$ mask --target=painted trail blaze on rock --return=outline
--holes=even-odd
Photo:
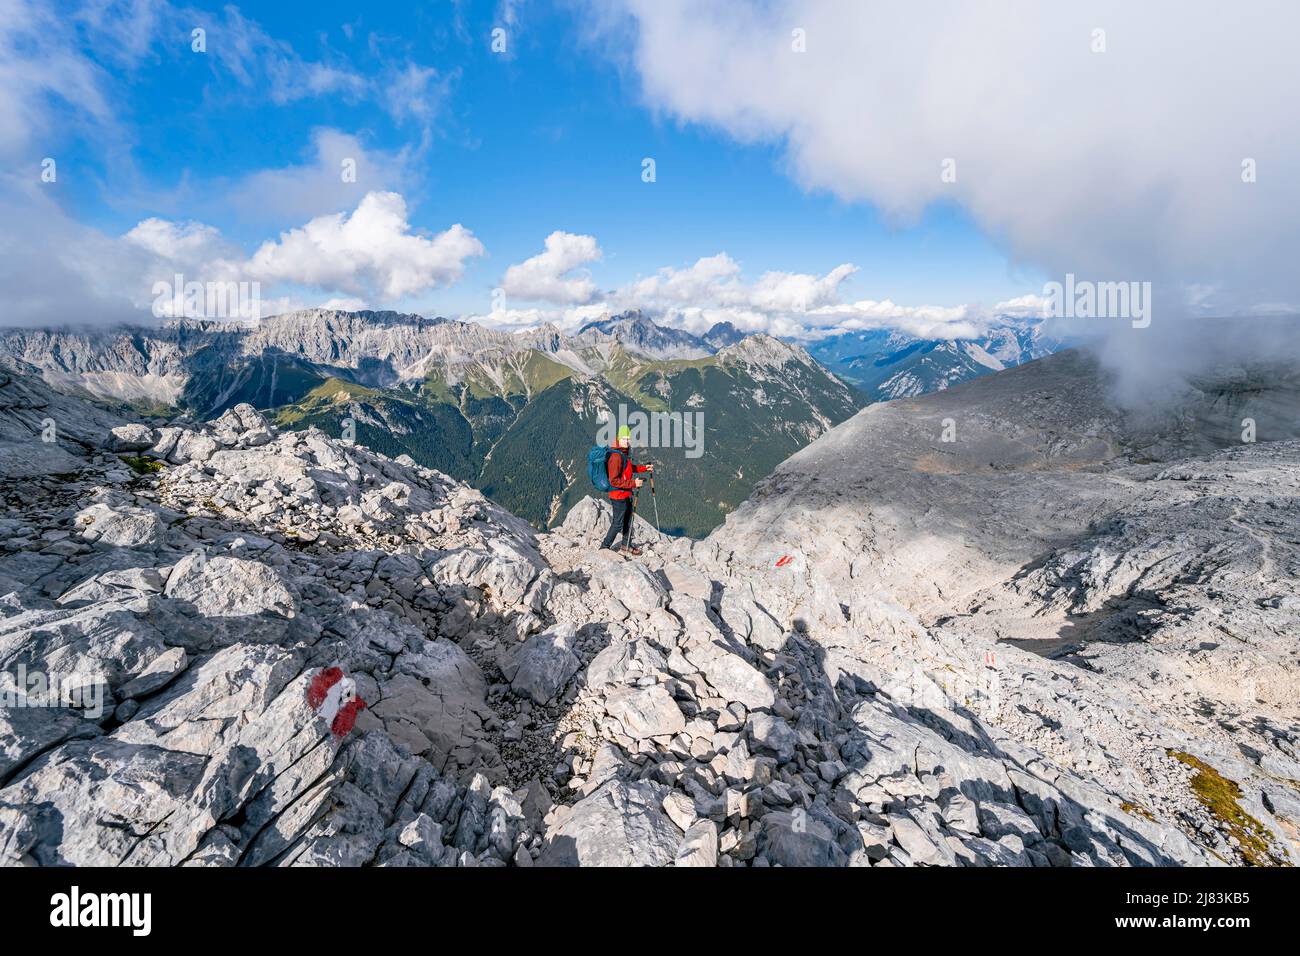
[[[359,712],[368,705],[356,695],[356,685],[354,680],[345,676],[339,667],[326,667],[314,676],[307,689],[307,703],[329,726],[335,740],[341,740],[353,729]]]
[[[784,567],[791,563],[792,559],[791,555],[781,555],[775,563],[775,567],[778,568]]]
[[[319,712],[330,689],[342,679],[343,675],[341,669],[334,667],[324,668],[313,678],[308,687],[307,694],[307,700],[310,707]]]

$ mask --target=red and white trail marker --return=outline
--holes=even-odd
[[[359,712],[368,705],[357,696],[356,683],[352,678],[345,676],[340,668],[335,666],[321,669],[312,679],[307,690],[307,700],[310,707],[327,723],[335,740],[341,740],[353,729]]]

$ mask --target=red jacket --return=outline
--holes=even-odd
[[[612,500],[621,500],[630,498],[636,487],[634,473],[641,473],[647,471],[647,466],[634,464],[629,450],[614,448],[608,456],[606,463],[608,479],[614,490],[610,491],[609,495]]]

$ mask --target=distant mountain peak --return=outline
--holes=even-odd
[[[521,348],[533,348],[552,353],[557,352],[568,347],[568,342],[563,332],[558,325],[553,322],[547,322],[534,328],[515,332],[514,337]]]
[[[688,332],[660,325],[636,309],[621,314],[588,322],[580,328],[578,335],[597,333],[612,337],[619,341],[627,351],[654,360],[705,358],[717,350],[703,339]]]
[[[821,339],[809,348],[814,357],[837,375],[879,400],[905,398],[942,390],[980,376],[1025,363],[1060,350],[1066,344],[1047,334],[1041,321],[1003,315],[995,321],[980,335],[973,338],[920,339],[893,329],[876,329],[840,333]]]
[[[744,338],[746,334],[739,330],[729,321],[716,322],[704,335],[703,339],[712,346],[720,349],[735,344]]]
[[[720,349],[718,354],[720,358],[736,360],[745,363],[779,367],[791,361],[796,361],[806,365],[816,363],[803,347],[780,340],[761,331],[741,338],[733,344]]]

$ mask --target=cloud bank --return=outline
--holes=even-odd
[[[778,144],[790,175],[805,188],[872,205],[905,224],[934,202],[957,203],[1019,263],[1031,265],[1056,282],[1072,274],[1093,283],[1150,283],[1152,324],[1144,329],[1115,318],[1075,324],[1069,331],[1092,345],[1117,376],[1118,395],[1128,404],[1167,398],[1209,370],[1246,362],[1300,363],[1300,179],[1299,62],[1300,6],[1288,0],[1260,0],[1227,6],[1212,0],[1097,0],[1083,4],[1012,0],[995,5],[948,0],[909,3],[782,0],[744,6],[719,0],[587,0],[591,39],[636,78],[647,106],[678,121],[700,124],[745,142]],[[896,308],[891,302],[818,309],[847,328]],[[925,309],[904,311],[909,329],[959,328],[971,317]],[[1042,297],[1035,292],[994,308],[1012,314],[1041,315]]]
[[[654,316],[663,323],[701,334],[718,322],[729,322],[741,330],[809,340],[837,332],[889,328],[924,338],[964,338],[980,336],[999,315],[1040,316],[1043,305],[1030,294],[991,311],[974,303],[955,306],[903,305],[887,300],[844,300],[842,285],[859,270],[853,263],[840,264],[823,275],[770,270],[747,282],[741,264],[725,252],[701,258],[686,267],[668,266],[602,293],[587,276],[573,277],[574,270],[601,257],[596,238],[557,232],[547,238],[544,252],[506,269],[501,285],[502,298],[491,311],[469,317],[500,328],[524,328],[550,322],[570,331],[595,318],[635,309]]]
[[[790,174],[805,187],[872,204],[904,222],[935,201],[959,202],[1016,257],[1054,276],[1070,272],[1096,280],[1141,280],[1156,283],[1165,314],[1245,313],[1263,303],[1299,304],[1300,190],[1300,125],[1295,123],[1300,75],[1293,39],[1300,31],[1300,7],[1288,0],[1258,0],[1229,7],[1207,0],[1064,3],[1014,0],[995,6],[951,0],[907,4],[787,0],[744,6],[717,0],[620,0],[589,5],[594,30],[613,56],[626,56],[649,106],[677,118],[718,129],[739,140],[783,143]]]

